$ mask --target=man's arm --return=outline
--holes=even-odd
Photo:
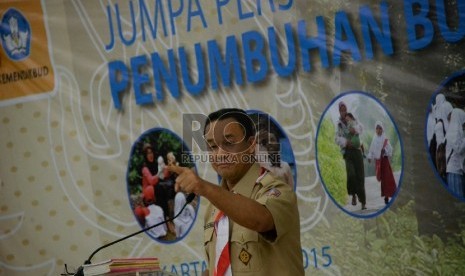
[[[232,192],[222,188],[199,177],[190,169],[185,167],[169,166],[169,170],[178,174],[175,185],[175,190],[178,191],[180,190],[186,193],[194,193],[204,197],[210,201],[214,206],[221,210],[231,219],[235,222],[247,228],[261,233],[269,231],[274,229],[274,223],[273,218],[269,210],[264,206],[254,200]]]

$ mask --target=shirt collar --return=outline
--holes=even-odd
[[[232,190],[234,192],[242,195],[249,196],[251,196],[250,195],[258,177],[260,176],[260,168],[259,164],[255,163],[249,168],[249,169],[246,174],[242,177]],[[224,178],[221,182],[222,186],[227,188],[227,186],[224,180]]]

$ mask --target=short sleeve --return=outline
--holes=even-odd
[[[257,202],[265,206],[270,212],[273,218],[275,229],[274,235],[270,235],[270,233],[262,233],[262,236],[271,242],[275,242],[282,236],[289,232],[291,226],[294,225],[293,219],[299,219],[297,201],[295,193],[289,186],[289,185],[278,179],[270,175],[267,175],[262,179],[260,183],[262,187],[256,198]]]

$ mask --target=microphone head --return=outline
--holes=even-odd
[[[186,204],[190,203],[191,202],[192,202],[196,195],[194,193],[190,193],[186,198]]]

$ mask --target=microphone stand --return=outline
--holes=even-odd
[[[186,198],[186,202],[181,209],[174,217],[148,227],[142,229],[129,235],[123,237],[107,244],[101,246],[95,250],[94,251],[84,263],[84,265],[86,265],[91,264],[91,260],[94,255],[101,250],[112,245],[144,232],[168,222],[173,220],[178,217],[189,203],[195,198],[195,194],[194,193],[190,193]],[[77,276],[84,276],[83,269],[85,268],[82,266],[80,266],[77,271],[74,275]]]

